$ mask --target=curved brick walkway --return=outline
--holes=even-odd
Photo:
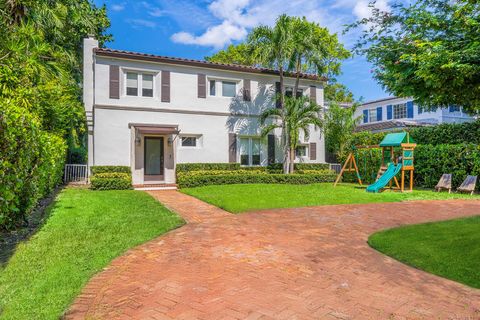
[[[448,201],[332,206],[262,211],[235,216],[229,215],[214,207],[203,204],[198,218],[193,212],[200,201],[178,193],[154,195],[161,200],[170,197],[169,208],[184,207],[185,200],[190,200],[187,219],[202,222],[189,224],[130,251],[118,258],[105,270],[92,279],[72,306],[66,317],[72,319],[480,319],[480,291],[406,266],[369,248],[366,243],[368,235],[378,230],[401,225],[480,214],[480,201]],[[207,218],[210,208],[215,219]],[[173,201],[178,194],[178,202]]]

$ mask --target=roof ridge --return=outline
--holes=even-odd
[[[237,64],[230,64],[213,62],[202,60],[167,56],[157,55],[145,53],[107,48],[96,48],[95,52],[100,54],[111,55],[121,58],[129,58],[127,57],[142,59],[148,58],[152,60],[159,60],[159,62],[172,63],[176,62],[182,64],[182,63],[195,64],[198,66],[204,66],[224,68],[228,68],[228,70],[249,72],[254,71],[257,73],[279,74],[278,70],[260,67]],[[327,79],[311,73],[300,73],[300,78],[312,80],[317,80],[326,81]],[[287,72],[284,74],[288,77],[294,77],[297,75],[291,72]]]

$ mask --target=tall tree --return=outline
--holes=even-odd
[[[260,26],[253,29],[248,37],[248,45],[254,54],[253,59],[261,64],[279,71],[280,88],[279,101],[280,107],[278,112],[282,114],[285,113],[284,107],[285,91],[284,78],[285,74],[285,70],[293,53],[293,35],[295,31],[292,18],[284,14],[279,17],[273,27],[265,26]],[[289,172],[290,151],[287,144],[288,140],[288,132],[285,126],[285,122],[282,121],[282,144],[284,147],[284,153],[283,164],[285,174]],[[284,118],[284,114],[280,117]]]
[[[355,111],[357,105],[348,108],[340,106],[337,102],[331,102],[324,116],[324,130],[326,146],[327,151],[333,153],[339,158],[345,155],[346,150],[344,149],[350,144],[355,127],[359,120],[359,117],[354,117]]]
[[[247,43],[241,43],[237,45],[232,44],[228,46],[225,50],[221,50],[214,54],[210,56],[206,56],[205,59],[207,61],[216,63],[233,64],[252,66],[259,64],[255,59],[256,54],[252,53],[252,49]]]
[[[320,116],[322,109],[321,107],[307,97],[303,96],[301,97],[286,97],[283,111],[276,108],[271,108],[264,111],[261,115],[260,119],[262,126],[262,136],[265,136],[277,128],[281,128],[286,130],[288,139],[286,144],[289,151],[289,167],[288,173],[293,173],[294,169],[295,152],[302,134],[305,140],[308,140],[310,135],[310,130],[312,127],[317,130],[323,129],[323,122]],[[267,123],[267,119],[273,119],[273,122]]]
[[[392,6],[392,11],[387,13],[374,8],[372,17],[353,24],[348,29],[359,27],[364,29],[363,34],[356,47],[358,53],[364,54],[374,66],[373,75],[386,90],[397,96],[414,97],[417,103],[427,108],[433,108],[438,106],[461,105],[467,111],[477,114],[480,109],[480,2],[469,0],[416,0],[406,4],[399,1]]]
[[[341,103],[352,103],[355,101],[353,93],[344,85],[336,82],[334,83],[329,82],[324,88],[324,100],[330,103],[332,102]]]

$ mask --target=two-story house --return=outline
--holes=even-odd
[[[99,48],[96,39],[88,38],[84,40],[84,101],[88,127],[88,165],[114,165],[131,166],[133,185],[164,184],[175,183],[175,168],[177,163],[220,163],[237,162],[244,166],[264,166],[269,163],[282,162],[283,156],[279,130],[264,138],[260,137],[261,127],[259,116],[264,109],[279,107],[276,98],[279,87],[278,71],[253,67],[223,64]],[[321,132],[312,128],[309,140],[302,139],[296,153],[296,162],[325,163],[324,141]],[[311,74],[302,74],[299,93],[306,95],[323,106],[323,79]],[[287,93],[291,94],[295,79],[292,74],[286,77]]]
[[[451,106],[447,108],[438,108],[433,111],[426,111],[416,104],[412,98],[391,97],[383,99],[367,102],[359,106],[356,110],[355,117],[361,119],[356,131],[368,131],[377,132],[395,130],[407,127],[434,125],[444,123],[461,123],[474,120],[475,119],[463,112],[461,107],[455,106]]]

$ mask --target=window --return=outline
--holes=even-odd
[[[182,147],[196,147],[197,145],[197,138],[195,137],[182,137],[181,139],[181,143]]]
[[[126,90],[126,94],[130,96],[138,96],[138,74],[136,73],[131,72],[127,72]]]
[[[260,155],[261,143],[259,138],[240,138],[240,164],[244,166],[256,166],[260,165],[260,160],[261,162]]]
[[[377,116],[377,109],[369,109],[369,114],[368,119],[369,117],[369,122],[374,122],[378,121]]]
[[[307,146],[303,145],[299,146],[298,145],[295,151],[295,154],[297,158],[304,157],[308,156],[307,155]]]
[[[292,97],[293,93],[293,88],[288,87],[288,88],[285,89],[285,96],[290,97]],[[296,97],[300,97],[303,96],[303,89],[298,89],[297,92]]]
[[[449,108],[449,112],[453,113],[454,112],[460,112],[461,110],[459,106],[450,106]]]
[[[142,74],[142,96],[145,97],[153,97],[153,75],[149,74]]]
[[[210,92],[209,90],[211,96],[215,96],[216,94],[216,81],[214,80],[210,80],[209,83],[209,88]]]
[[[396,119],[402,119],[407,117],[407,107],[405,103],[401,104],[395,105],[393,107],[393,118]]]
[[[236,83],[234,82],[222,81],[222,96],[227,97],[235,97],[236,93]]]

